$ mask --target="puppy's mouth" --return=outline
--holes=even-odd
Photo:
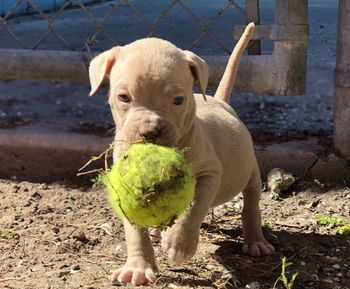
[[[178,142],[178,135],[174,126],[168,123],[158,127],[150,128],[146,126],[132,127],[123,127],[123,132],[119,131],[119,136],[124,139],[124,141],[130,145],[136,143],[144,143],[144,142],[171,147],[177,146]]]
[[[141,133],[137,133],[135,139],[138,142],[143,142],[152,143],[154,144],[166,146],[173,147],[177,145],[177,140],[176,133],[173,131],[165,127],[166,128],[163,128],[158,131],[151,131],[146,133],[142,132]]]
[[[122,155],[131,145],[138,143],[151,143],[164,146],[171,147],[176,147],[178,143],[178,139],[176,131],[170,130],[165,130],[160,134],[151,134],[146,137],[140,135],[139,131],[136,127],[132,130],[128,130],[128,128],[126,132],[124,127],[122,130],[117,131],[116,137],[114,157],[115,159]]]
[[[143,137],[146,142],[167,146],[176,146],[177,144],[177,135],[175,130],[170,125],[166,125],[161,128],[155,131],[152,131],[145,134],[141,133],[140,135]]]
[[[118,139],[126,142],[129,146],[134,143],[146,142],[171,147],[177,146],[179,140],[180,132],[174,120],[170,119],[161,111],[150,111],[140,108],[129,113],[124,122],[117,132]]]

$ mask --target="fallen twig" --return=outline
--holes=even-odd
[[[20,277],[15,277],[1,278],[0,280],[0,284],[1,282],[14,281],[18,281],[22,280],[26,278],[28,278],[31,276],[24,276]]]
[[[78,170],[77,176],[79,176],[97,172],[101,172],[108,173],[109,170],[108,165],[108,157],[110,156],[110,152],[114,149],[116,142],[122,142],[130,144],[143,143],[145,142],[145,138],[140,140],[132,142],[121,140],[114,140],[105,151],[103,151],[100,155],[91,157],[89,161]],[[104,158],[104,168],[95,169],[84,172],[81,171],[85,169],[85,168],[89,166],[91,163],[99,160],[101,159]]]

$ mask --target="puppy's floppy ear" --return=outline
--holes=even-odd
[[[199,86],[205,100],[206,98],[205,92],[207,87],[208,81],[208,67],[205,61],[192,52],[185,50],[187,51],[183,51],[185,55],[186,59],[188,63],[193,76],[195,80],[199,82]]]
[[[107,75],[108,77],[113,66],[117,59],[121,47],[115,47],[111,49],[102,53],[97,56],[90,62],[89,71],[89,75],[90,83],[91,87],[90,96],[94,94],[97,90]]]

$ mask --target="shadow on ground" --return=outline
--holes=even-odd
[[[241,229],[220,229],[221,234],[228,236],[227,240],[215,242],[219,247],[215,252],[214,257],[229,270],[233,270],[238,278],[241,284],[246,284],[250,283],[254,280],[261,284],[259,288],[272,288],[278,277],[281,273],[281,260],[283,256],[287,257],[287,260],[293,263],[287,270],[286,274],[288,279],[291,277],[294,272],[299,272],[293,288],[320,288],[324,289],[339,288],[350,288],[350,278],[345,278],[350,266],[350,260],[346,258],[342,259],[343,256],[350,256],[350,241],[349,237],[338,235],[322,235],[314,233],[296,233],[280,230],[273,230],[264,228],[264,233],[267,238],[276,248],[276,252],[273,256],[257,257],[246,256],[241,253],[242,243],[236,240],[241,234]],[[276,288],[286,288],[279,282]],[[215,230],[215,227],[208,227],[207,230]],[[336,286],[337,281],[340,283]]]

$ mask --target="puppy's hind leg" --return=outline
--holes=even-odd
[[[267,255],[271,254],[275,251],[273,246],[266,241],[263,235],[261,227],[261,215],[259,205],[262,183],[261,185],[260,171],[257,162],[256,163],[251,177],[247,186],[243,191],[244,203],[242,215],[243,230],[244,240],[243,252],[247,253],[253,256]]]

